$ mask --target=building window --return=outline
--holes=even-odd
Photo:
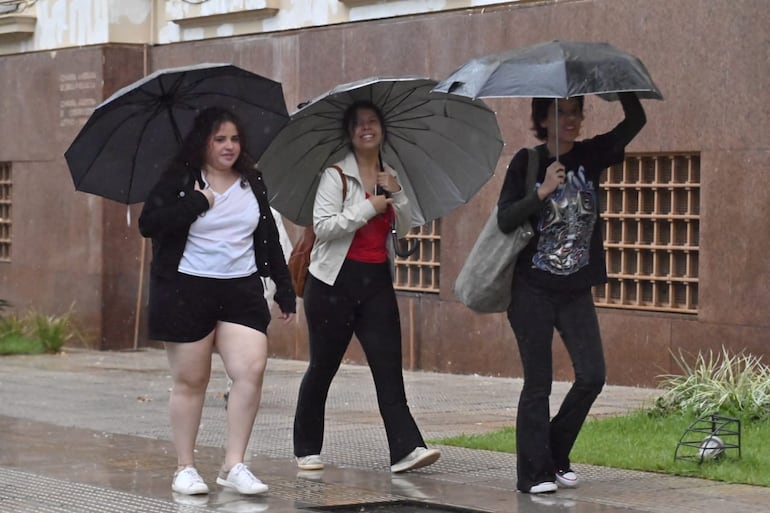
[[[440,252],[440,220],[435,220],[430,223],[413,229],[406,237],[410,248],[416,245],[418,249],[410,256],[405,258],[397,257],[395,263],[395,269],[394,289],[401,291],[439,293]]]
[[[11,163],[0,162],[0,262],[10,262],[11,252],[11,204],[12,206],[11,189],[12,184],[11,175]]]
[[[604,307],[682,313],[697,313],[700,204],[700,154],[681,153],[668,155],[648,154],[627,155],[624,162],[608,169],[604,183],[602,219],[609,281],[606,285],[594,287],[596,306]]]

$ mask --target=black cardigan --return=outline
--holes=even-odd
[[[192,173],[169,171],[162,175],[144,204],[139,220],[140,234],[152,239],[153,260],[150,273],[161,276],[172,276],[176,273],[184,251],[190,226],[198,216],[209,208],[208,200],[203,193],[194,190],[194,179]],[[267,191],[260,172],[253,168],[244,177],[250,185],[259,205],[260,219],[254,234],[254,247],[259,276],[271,278],[277,284],[274,299],[284,313],[296,313],[296,299],[287,265],[280,242],[280,236],[268,202]]]

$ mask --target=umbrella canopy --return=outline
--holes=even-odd
[[[466,63],[452,73],[436,87],[434,91],[449,92],[473,98],[490,97],[530,97],[563,98],[595,94],[607,100],[615,100],[618,92],[636,92],[639,98],[663,100],[663,96],[652,80],[646,68],[638,58],[603,42],[584,42],[552,41],[474,59]]]
[[[469,200],[493,175],[503,144],[495,114],[482,101],[449,94],[431,92],[437,81],[414,77],[371,78],[340,85],[306,104],[292,115],[289,123],[274,140],[259,162],[271,197],[271,205],[293,222],[302,225],[312,224],[312,209],[321,172],[330,165],[342,159],[351,148],[342,120],[347,107],[357,100],[368,100],[377,105],[383,113],[387,134],[382,151],[382,159],[399,172],[399,180],[412,205],[412,226],[418,226],[441,217]]]
[[[128,204],[143,202],[179,146],[198,113],[205,108],[215,106],[228,109],[241,120],[248,146],[243,149],[256,161],[277,133],[285,126],[289,118],[280,83],[229,64],[203,64],[191,66],[159,70],[117,92],[98,106],[65,153],[76,189]]]

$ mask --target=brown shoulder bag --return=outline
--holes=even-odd
[[[294,290],[298,297],[303,297],[305,285],[307,279],[310,259],[316,236],[312,225],[305,227],[303,232],[291,251],[288,261],[288,266]],[[344,203],[347,193],[347,181],[342,169],[338,166],[332,166],[339,172],[342,183],[342,198]]]

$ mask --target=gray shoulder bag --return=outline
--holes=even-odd
[[[514,269],[518,254],[528,243],[533,235],[533,230],[529,221],[526,221],[512,232],[505,234],[499,228],[497,220],[498,209],[496,204],[471,250],[454,284],[455,295],[464,304],[478,313],[493,313],[506,311],[510,303]],[[531,190],[535,183],[538,165],[538,153],[530,147],[526,180],[527,191]]]

